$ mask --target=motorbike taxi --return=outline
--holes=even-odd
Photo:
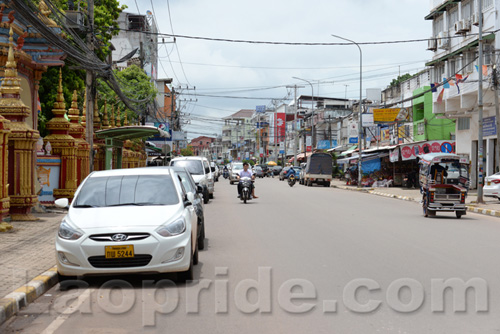
[[[419,167],[419,183],[421,188],[423,213],[425,217],[431,216],[435,216],[437,211],[455,212],[457,218],[461,218],[461,216],[466,214],[465,200],[468,192],[469,184],[469,168],[467,159],[451,153],[430,153],[420,156]]]

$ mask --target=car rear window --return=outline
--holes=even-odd
[[[202,175],[204,174],[204,170],[202,164],[200,160],[175,160],[171,161],[171,166],[185,167],[192,175]]]
[[[122,175],[118,176],[98,177],[90,177],[83,185],[73,204],[76,207],[102,207],[124,205],[174,205],[179,203],[178,191],[169,175]]]

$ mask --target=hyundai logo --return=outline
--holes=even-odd
[[[114,241],[126,241],[128,237],[126,236],[128,235],[122,234],[114,234],[116,235],[112,235],[111,239]]]

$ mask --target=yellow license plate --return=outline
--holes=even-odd
[[[134,246],[132,245],[122,245],[120,246],[105,246],[105,258],[109,259],[116,258],[130,258],[134,257]]]

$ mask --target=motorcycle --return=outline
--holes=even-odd
[[[296,181],[295,175],[290,175],[288,178],[288,184],[291,188],[292,187],[295,185]]]
[[[252,198],[251,196],[252,180],[250,177],[242,177],[239,182],[241,185],[241,193],[240,200],[242,200],[246,205],[246,202]]]
[[[229,176],[229,174],[228,170],[224,170],[223,173],[224,180],[225,178],[226,180]]]

